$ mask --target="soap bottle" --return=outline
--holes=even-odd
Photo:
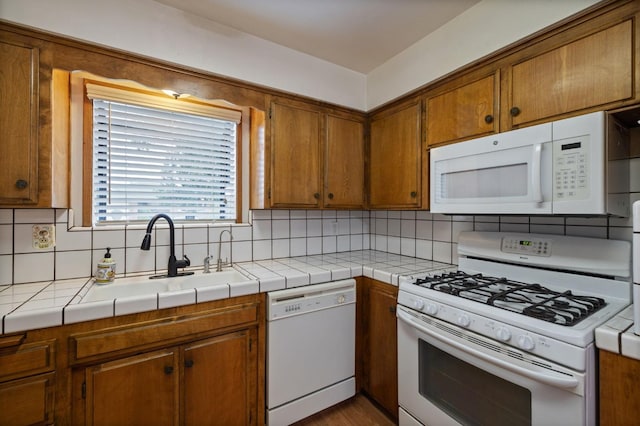
[[[111,248],[107,246],[106,251],[103,259],[98,263],[95,278],[96,283],[104,284],[109,283],[114,281],[116,272],[116,263],[111,257],[110,252]]]

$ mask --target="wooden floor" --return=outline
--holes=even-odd
[[[352,398],[296,423],[292,426],[391,426],[395,425],[394,421],[389,418],[366,397],[360,394]]]

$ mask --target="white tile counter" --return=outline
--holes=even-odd
[[[236,263],[233,267],[247,277],[247,281],[230,284],[219,284],[214,286],[83,303],[82,299],[94,284],[93,279],[89,278],[0,286],[0,314],[2,318],[2,334],[17,332],[152,310],[204,302],[238,296],[314,284],[359,276],[365,276],[398,286],[398,277],[452,266],[443,263],[383,252],[369,250],[357,251],[249,262]]]
[[[601,349],[611,352],[620,354],[627,357],[640,360],[640,336],[636,335],[633,330],[633,306],[629,306],[615,317],[610,320],[595,330],[596,346]]]

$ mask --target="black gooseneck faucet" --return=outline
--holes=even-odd
[[[190,259],[185,254],[183,260],[177,260],[175,254],[175,233],[173,221],[168,215],[160,213],[154,216],[149,222],[147,226],[146,233],[144,237],[140,249],[147,251],[150,249],[151,241],[151,233],[153,226],[158,219],[163,218],[168,222],[170,231],[170,256],[168,260],[168,272],[166,276],[171,277],[175,277],[181,275],[189,275],[193,272],[178,274],[177,269],[190,266]]]

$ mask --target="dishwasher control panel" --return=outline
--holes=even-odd
[[[355,285],[355,280],[345,280],[322,284],[312,285],[277,291],[269,293],[267,297],[267,320],[270,321],[301,314],[308,313],[346,304],[355,303],[356,298]]]

